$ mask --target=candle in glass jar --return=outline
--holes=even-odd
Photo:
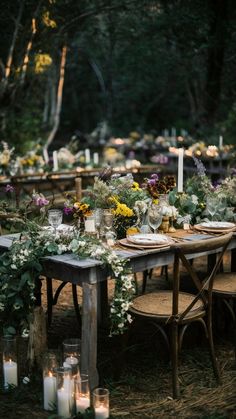
[[[78,399],[76,399],[76,412],[79,413],[84,413],[86,409],[90,406],[90,399],[87,397],[81,397]]]
[[[178,192],[183,192],[183,164],[184,150],[183,148],[179,148],[178,153]]]
[[[5,361],[3,364],[4,381],[4,385],[6,389],[9,385],[13,385],[17,386],[18,385],[17,370],[17,363],[13,361],[10,359],[9,361]]]
[[[108,407],[101,405],[97,407],[95,407],[95,419],[105,419],[109,418],[109,411]]]
[[[70,412],[71,394],[70,392],[66,390],[62,387],[61,389],[57,390],[57,403],[58,415],[64,418],[68,418],[71,416]]]
[[[54,406],[56,403],[56,377],[53,376],[51,372],[49,372],[49,375],[45,377],[44,378],[43,384],[44,390],[44,409],[47,410],[54,410]]]

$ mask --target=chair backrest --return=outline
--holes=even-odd
[[[177,322],[182,321],[198,301],[201,300],[206,308],[212,301],[212,287],[215,276],[219,269],[225,252],[232,237],[233,232],[220,236],[195,242],[179,243],[175,248],[173,283],[173,294],[172,315],[169,321],[175,319]],[[185,310],[181,313],[179,313],[179,298],[180,276],[180,260],[190,276],[198,291],[195,297]],[[210,254],[212,253],[219,253],[219,255],[212,270],[208,273],[206,278],[202,281],[200,280],[198,275],[194,268],[188,260],[196,256],[203,254]]]

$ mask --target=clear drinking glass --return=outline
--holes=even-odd
[[[9,388],[9,384],[11,386],[17,386],[18,384],[18,374],[17,355],[16,338],[10,335],[5,335],[7,336],[2,337],[2,341],[3,363],[3,367],[4,387],[5,389]]]
[[[105,419],[109,418],[109,392],[107,389],[103,388],[98,388],[93,391],[93,404],[95,415],[95,419]]]
[[[209,215],[210,215],[212,221],[214,218],[215,214],[216,214],[219,201],[219,199],[218,197],[210,196],[208,198],[207,196],[206,206],[206,210]]]
[[[58,209],[51,209],[49,210],[48,211],[48,220],[49,224],[53,227],[54,231],[55,234],[57,229],[62,223],[63,215],[63,211]]]
[[[153,229],[154,233],[156,232],[162,221],[162,217],[161,210],[159,206],[155,204],[151,204],[148,209],[148,222],[149,226]]]

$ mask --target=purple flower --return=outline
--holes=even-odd
[[[10,193],[14,192],[14,187],[12,185],[8,184],[7,184],[5,188],[5,192],[10,192]]]
[[[149,186],[154,187],[156,184],[156,179],[149,179],[147,183],[148,183]]]
[[[159,178],[158,174],[152,174],[151,176],[151,180],[152,179],[158,180]]]
[[[36,206],[40,206],[41,207],[45,206],[49,204],[49,200],[48,200],[44,197],[37,195],[33,198],[33,201]]]
[[[64,207],[63,210],[64,214],[67,215],[71,215],[73,213],[73,209],[69,207]]]

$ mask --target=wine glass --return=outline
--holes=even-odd
[[[62,225],[63,214],[62,210],[56,209],[51,209],[49,210],[48,211],[48,220],[49,224],[53,227],[54,233],[55,234],[56,234],[57,226],[58,228],[61,223]]]
[[[211,217],[211,220],[213,220],[213,218],[217,211],[218,203],[219,205],[219,200],[218,198],[214,196],[209,196],[211,197],[207,197],[206,206],[207,214],[208,212]]]
[[[149,208],[148,209],[148,223],[149,225],[153,230],[155,234],[162,221],[162,215],[161,210],[159,206],[155,204],[151,204]]]

